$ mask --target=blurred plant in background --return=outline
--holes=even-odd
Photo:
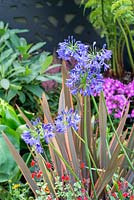
[[[47,81],[51,79],[58,81],[60,80],[59,75],[60,74],[54,75],[46,73],[52,62],[53,58],[51,54],[41,49],[45,46],[45,42],[40,42],[36,44],[28,44],[25,39],[18,36],[19,33],[27,32],[27,30],[9,29],[7,23],[6,25],[2,22],[0,22],[0,97],[2,98],[14,106],[16,103],[28,110],[33,112],[38,110],[39,99],[44,91],[43,87],[41,85],[42,82]],[[56,66],[51,66],[52,69]]]
[[[133,37],[134,33],[132,27],[134,24],[134,11],[133,0],[97,0],[99,1],[93,0],[82,0],[81,3],[84,4],[86,10],[89,10],[89,20],[100,35],[101,37],[105,37],[108,48],[112,50],[113,53],[112,58],[112,65],[113,75],[114,75],[120,78],[123,76],[124,72],[125,69],[129,69],[134,75],[134,59],[133,55],[134,51],[134,41]],[[128,58],[129,60],[129,65],[131,66],[125,66],[124,61]],[[126,48],[127,52],[128,53],[124,54],[124,47]]]
[[[132,186],[134,182],[134,177],[133,173],[134,167],[133,163],[134,159],[133,149],[134,141],[134,125],[129,129],[125,127],[126,122],[129,110],[129,101],[124,107],[122,111],[122,115],[118,123],[115,127],[112,121],[111,117],[108,113],[103,93],[103,85],[104,81],[102,71],[110,67],[108,63],[111,57],[111,51],[107,50],[105,46],[99,51],[97,51],[94,43],[92,49],[79,41],[77,41],[72,37],[59,44],[58,52],[60,57],[64,59],[62,67],[62,88],[59,100],[58,114],[55,119],[52,118],[46,97],[42,95],[41,104],[43,112],[44,120],[37,119],[29,120],[18,107],[20,113],[26,123],[26,130],[22,133],[22,137],[28,146],[32,156],[31,165],[32,169],[30,170],[7,137],[3,132],[3,136],[12,154],[34,195],[33,199],[42,200],[74,199],[79,200],[96,199],[114,199],[114,194],[122,200],[125,196],[128,198],[133,198],[133,190]],[[66,68],[66,60],[73,61],[75,67],[68,72]],[[45,141],[48,145],[50,155],[49,159],[42,146]],[[123,179],[129,186],[124,190],[123,183],[119,184]],[[73,105],[72,95],[75,95],[78,104]],[[100,100],[96,103],[95,95]],[[92,111],[95,107],[95,114],[93,115]],[[93,103],[91,108],[91,98]]]
[[[133,118],[134,118],[134,81],[133,81],[128,84],[124,84],[118,80],[116,80],[109,78],[105,78],[104,81],[103,90],[104,88],[104,94],[106,99],[106,103],[108,110],[109,114],[114,114],[114,118],[121,118],[122,114],[123,108],[129,101],[130,103],[130,108],[131,106],[130,112],[128,117]]]

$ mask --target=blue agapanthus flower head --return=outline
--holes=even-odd
[[[106,71],[109,67],[107,61],[109,61],[112,55],[111,51],[106,49],[106,45],[103,45],[103,48],[99,51],[96,50],[96,42],[93,43],[93,47],[89,49],[89,46],[84,44],[79,41],[77,41],[72,37],[68,37],[70,38],[66,40],[65,39],[63,43],[59,43],[59,48],[57,51],[59,55],[59,57],[65,60],[69,60],[73,57],[76,62],[74,67],[69,73],[69,77],[67,80],[66,84],[69,88],[72,94],[76,94],[79,93],[84,96],[97,95],[102,91],[103,87],[103,79],[102,70]]]
[[[55,130],[54,126],[50,123],[46,124],[42,124],[43,132],[44,132],[44,136],[43,136],[47,144],[49,143],[49,139],[54,137],[55,136],[54,132]]]
[[[24,140],[26,144],[30,146],[35,148],[38,153],[42,153],[43,151],[40,141],[40,137],[39,136],[37,137],[33,136],[32,132],[29,128],[29,130],[24,131],[22,135],[22,139]]]
[[[27,124],[27,130],[23,132],[22,137],[22,138],[25,142],[25,143],[34,148],[38,153],[42,153],[43,151],[42,144],[41,146],[41,141],[44,141],[44,139],[46,143],[49,143],[49,139],[55,136],[54,135],[53,129],[54,131],[53,125],[49,123],[47,124],[42,123],[39,118],[36,119],[31,121],[31,123],[33,126],[32,130]]]
[[[64,110],[56,117],[55,122],[56,132],[59,133],[65,133],[68,127],[72,127],[73,129],[77,131],[78,130],[78,126],[80,121],[80,117],[77,111],[72,110],[74,109],[70,109],[67,111]]]
[[[65,39],[64,42],[59,43],[59,47],[57,51],[59,58],[66,60],[70,60],[71,58],[75,58],[73,59],[78,60],[80,55],[81,56],[83,55],[81,54],[86,54],[88,49],[88,45],[83,44],[81,41],[76,41],[76,40],[73,36],[69,36],[68,39]]]

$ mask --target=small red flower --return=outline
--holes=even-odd
[[[36,175],[37,178],[41,178],[42,174],[42,172],[40,170]]]
[[[130,200],[134,200],[134,195],[131,195],[130,198]]]
[[[69,181],[70,179],[71,178],[67,175],[64,175],[61,177],[62,181]]]
[[[129,196],[129,193],[125,192],[121,195],[124,197],[124,198]]]
[[[110,195],[116,198],[117,196],[115,192],[114,192]]]
[[[48,169],[52,169],[52,164],[50,162],[46,162],[46,166]]]
[[[31,175],[33,179],[36,175],[36,172],[34,172],[31,174]]]
[[[80,168],[83,169],[85,168],[85,163],[83,161],[80,165]]]
[[[30,164],[32,168],[34,166],[36,162],[33,160],[32,160]]]

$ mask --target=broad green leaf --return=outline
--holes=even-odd
[[[24,93],[20,91],[19,93],[18,91],[19,99],[21,102],[22,103],[24,103],[26,101],[26,97]]]
[[[0,29],[4,29],[4,22],[2,21],[0,21]]]
[[[14,51],[12,49],[8,49],[4,51],[0,54],[0,62],[1,62],[5,59],[9,57],[12,53]]]
[[[20,38],[20,46],[25,48],[26,46],[27,48],[27,42],[25,38]]]
[[[11,179],[17,174],[19,169],[18,168],[13,158],[12,154],[11,154],[5,141],[3,138],[1,132],[0,135],[0,182],[4,182],[9,180],[10,179]],[[17,149],[18,151],[19,149],[19,135],[17,135],[15,131],[12,129],[6,126],[2,125],[0,125],[0,132],[5,131],[9,138],[11,142],[12,141]]]
[[[15,52],[12,56],[12,57],[7,60],[7,59],[3,61],[4,70],[4,74],[9,73],[10,73],[10,68],[16,58],[17,58],[18,54],[16,53]]]
[[[45,74],[45,77],[49,79],[47,80],[54,80],[59,83],[63,83],[62,82],[61,74],[60,74],[56,73],[58,74],[52,75]]]
[[[20,84],[20,83],[15,81],[15,83],[14,84],[10,84],[10,88],[13,90],[21,90],[22,88],[22,86],[18,84]],[[12,80],[12,82],[13,82],[13,81]]]
[[[45,77],[41,76],[37,76],[36,79],[37,80],[41,81],[41,82],[50,80],[50,78]]]
[[[29,30],[27,29],[14,29],[10,30],[10,33],[14,34],[21,33],[29,32]]]
[[[15,34],[14,35],[11,31],[10,34],[10,40],[13,46],[16,48],[20,45],[19,37]]]
[[[32,93],[36,96],[40,98],[42,97],[42,94],[44,91],[41,87],[37,85],[38,86],[32,85],[28,85],[27,84],[26,89]]]
[[[11,73],[12,74],[8,76],[8,78],[15,77],[22,75],[24,72],[25,74],[25,68],[24,67],[20,67],[18,68],[14,68],[13,71],[15,72]]]
[[[0,133],[0,182],[5,182],[11,179],[15,176],[18,171],[18,168],[8,148],[8,147],[3,138]]]
[[[7,94],[6,99],[9,103],[10,101],[11,100],[16,96],[17,92],[17,90],[11,89],[10,88]]]
[[[11,141],[14,143],[15,149],[16,147],[19,151],[20,139],[20,133],[8,126],[4,124],[0,124],[0,136],[2,132],[6,132],[6,133]],[[18,128],[22,126],[21,125],[19,126],[18,127]]]
[[[8,90],[10,85],[10,83],[8,79],[2,79],[0,82],[1,87],[5,89],[6,90]]]
[[[0,110],[1,120],[1,124],[7,125],[8,126],[13,129],[15,129],[21,124],[17,115],[13,107],[6,102],[4,100],[0,99]]]
[[[27,52],[30,53],[34,53],[32,52],[36,51],[41,48],[47,43],[45,42],[40,42],[31,47],[31,49]]]
[[[46,70],[51,64],[53,60],[53,56],[47,56],[43,62],[42,64],[41,62],[41,71],[40,72],[41,74],[45,72]]]
[[[9,33],[7,31],[2,37],[1,35],[0,41],[0,45],[4,42],[9,38]]]

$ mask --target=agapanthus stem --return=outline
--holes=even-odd
[[[89,170],[91,182],[91,184],[93,191],[95,199],[97,199],[96,191],[95,188],[94,183],[93,176],[91,168],[91,163],[89,151],[90,151],[88,145],[87,129],[87,98],[85,95],[84,100],[84,133],[85,147],[85,151],[86,155],[87,163]]]
[[[100,176],[99,171],[93,158],[92,153],[91,155],[90,151],[88,147],[88,151],[91,161],[92,162],[95,169],[98,175],[99,176]],[[73,130],[76,135],[80,141],[81,140],[85,145],[85,141],[82,137],[81,138],[78,134],[75,130]]]
[[[99,115],[99,111],[98,106],[97,104],[94,96],[91,96],[95,109],[97,113],[97,115]]]
[[[74,171],[70,165],[58,151],[55,147],[54,144],[50,143],[49,144],[51,147],[56,153],[61,160],[62,162],[63,160],[63,162],[69,171],[77,181],[80,181],[79,178]]]

